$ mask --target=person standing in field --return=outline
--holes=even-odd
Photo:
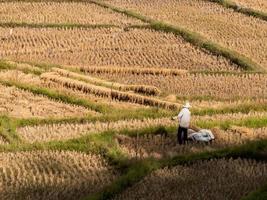
[[[181,145],[186,143],[187,139],[188,129],[190,125],[190,120],[191,116],[190,107],[191,107],[189,103],[190,102],[186,102],[182,109],[178,115],[178,120],[179,124],[177,136],[178,143]]]

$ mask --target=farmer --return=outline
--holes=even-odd
[[[187,140],[188,129],[190,124],[190,118],[191,114],[190,110],[189,110],[191,106],[190,106],[189,102],[186,102],[182,109],[178,115],[178,120],[179,124],[177,137],[179,145],[185,144],[185,143]]]

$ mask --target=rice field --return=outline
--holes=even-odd
[[[55,151],[33,151],[35,152],[1,153],[0,157],[1,162],[0,167],[0,171],[1,191],[0,195],[1,199],[45,199],[45,197],[51,199],[77,199],[81,198],[85,195],[94,193],[112,182],[118,175],[115,169],[112,169],[102,157],[92,154],[87,154],[76,152],[67,151],[63,152]]]
[[[13,70],[4,70],[0,71],[0,76],[1,80],[17,82],[31,84],[37,85],[41,85],[41,81],[39,77],[33,74],[27,74],[22,72],[22,71],[14,69],[15,70],[11,69]]]
[[[244,195],[266,181],[266,163],[258,163],[253,160],[242,160],[238,159],[236,160],[228,159],[216,160],[217,159],[209,161],[200,161],[188,166],[177,166],[169,169],[165,168],[154,172],[143,180],[116,197],[114,199],[171,199],[214,199],[218,200],[225,199],[239,199]],[[190,192],[188,192],[188,188],[190,188]]]
[[[28,126],[22,127],[17,130],[18,134],[26,141],[31,143],[36,142],[40,142],[58,140],[63,140],[77,138],[87,134],[97,133],[97,132],[101,133],[110,130],[114,130],[118,131],[126,129],[136,130],[148,127],[158,126],[162,126],[166,127],[171,126],[176,126],[177,121],[173,120],[170,118],[163,118],[151,119],[147,119],[139,120],[122,120],[114,122],[97,122],[77,124],[65,124],[67,123],[59,124],[46,125],[32,126]],[[215,123],[219,121],[227,121],[244,120],[252,118],[263,118],[267,116],[267,112],[252,112],[248,114],[239,113],[233,114],[221,114],[210,116],[209,115],[203,116],[195,116],[192,121],[192,125],[198,121],[214,122]]]
[[[11,37],[9,34],[10,28],[0,28],[0,34],[3,38],[0,47],[0,56],[11,59],[28,61],[81,66],[87,65],[92,66],[109,66],[132,67],[157,67],[177,69],[203,70],[220,71],[238,71],[238,67],[222,57],[214,56],[204,51],[193,46],[189,43],[171,34],[167,34],[148,30],[131,29],[127,31],[119,28],[106,28],[86,29],[78,28],[68,29],[40,28],[42,29],[19,28],[14,28]]]
[[[189,98],[191,96],[208,96],[214,98],[227,100],[232,99],[249,99],[257,96],[257,98],[266,98],[267,92],[267,78],[265,74],[245,74],[239,75],[229,74],[231,75],[223,74],[185,74],[178,76],[168,76],[160,75],[156,76],[152,75],[143,75],[129,74],[126,76],[123,74],[116,74],[105,72],[107,73],[92,73],[92,75],[111,80],[118,80],[124,84],[139,84],[155,86],[168,94],[175,94],[178,96],[185,96]]]
[[[262,192],[261,188],[267,183],[267,106],[267,73],[267,25],[266,20],[251,16],[244,12],[243,7],[265,12],[266,8],[264,0],[234,0],[242,10],[228,8],[217,2],[205,0],[134,0],[46,1],[40,0],[36,1],[0,0],[0,200],[14,200],[109,199],[132,199],[157,200],[182,199],[235,200]],[[185,145],[178,145],[177,138],[178,119],[175,118],[187,100],[191,106],[191,120],[188,134],[204,129],[210,130],[215,135],[215,140],[208,142],[187,141]]]
[[[216,139],[209,145],[205,144],[201,144],[193,142],[188,142],[187,146],[177,146],[177,135],[166,135],[162,134],[154,135],[148,135],[131,137],[120,135],[117,136],[117,141],[120,146],[126,154],[133,158],[145,159],[146,158],[153,157],[158,159],[180,155],[184,155],[192,153],[196,153],[208,151],[210,152],[213,151],[231,146],[240,144],[258,139],[267,139],[267,128],[260,128],[256,129],[240,127],[233,127],[227,131],[223,131],[218,128],[213,128],[212,131],[214,134]]]
[[[6,87],[0,84],[0,115],[8,115],[12,117],[19,118],[58,118],[67,117],[80,116],[93,115],[97,115],[97,113],[93,111],[88,110],[78,106],[68,105],[63,103],[50,100],[44,96],[38,96],[26,91],[20,90],[14,87]]]
[[[26,23],[49,24],[86,24],[95,25],[99,24],[108,25],[126,26],[133,25],[140,25],[144,24],[141,21],[130,18],[117,13],[112,12],[111,10],[102,8],[98,6],[84,2],[76,3],[78,2],[2,2],[1,7],[0,22],[9,23]],[[79,15],[76,13],[79,12]]]
[[[235,0],[234,3],[235,1],[238,5],[248,8],[250,8],[261,11],[266,13],[267,11],[267,2],[264,0]]]
[[[45,81],[49,81],[57,83],[67,88],[80,91],[84,93],[88,93],[91,94],[105,98],[115,99],[119,101],[124,101],[138,104],[159,107],[167,109],[175,109],[179,107],[179,105],[177,104],[164,101],[151,97],[143,96],[136,94],[132,94],[134,93],[120,91],[110,88],[108,88],[91,84],[82,82],[82,81],[75,80],[57,75],[56,73],[50,73],[48,74],[44,74],[41,78]]]
[[[198,33],[215,42],[238,52],[252,59],[266,69],[267,67],[267,56],[266,58],[267,42],[266,36],[267,32],[267,25],[266,21],[244,15],[223,7],[222,6],[212,2],[203,0],[166,0],[162,1],[158,0],[154,0],[150,1],[146,0],[136,1],[127,0],[123,1],[117,0],[108,0],[107,2],[118,7],[136,11],[148,17],[185,28]]]
[[[124,120],[113,122],[97,122],[77,124],[56,124],[50,125],[30,126],[22,127],[17,130],[18,134],[25,140],[31,143],[36,142],[41,142],[57,140],[65,140],[69,139],[78,138],[84,135],[89,134],[95,133],[100,132],[98,133],[104,132],[110,130],[114,130],[119,131],[125,129],[129,129],[134,130],[140,129],[151,126],[170,125],[175,124],[171,119],[161,118],[159,119],[133,120]]]

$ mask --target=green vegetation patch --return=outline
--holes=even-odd
[[[260,189],[250,193],[250,194],[240,200],[266,200],[267,198],[267,184],[265,185],[261,188]]]
[[[239,12],[246,15],[255,17],[260,19],[263,20],[267,21],[267,13],[266,13],[256,10],[250,8],[246,8],[241,6],[234,2],[229,0],[207,0],[209,1],[217,3],[225,7],[225,8],[229,8],[235,10],[233,11]]]

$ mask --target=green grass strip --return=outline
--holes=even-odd
[[[0,60],[0,70],[7,70],[16,69],[16,66],[8,63],[4,60]]]
[[[174,116],[174,114],[167,110],[160,109],[154,108],[149,108],[145,109],[138,109],[134,110],[120,109],[113,109],[113,111],[100,116],[93,116],[79,117],[67,118],[55,119],[51,118],[43,119],[36,118],[22,119],[14,119],[14,121],[16,121],[18,127],[31,126],[41,125],[46,124],[51,124],[72,123],[76,123],[97,122],[114,122],[120,120],[129,120],[133,119],[140,120],[148,118],[152,119],[165,117],[169,117]]]
[[[9,63],[8,62],[4,60],[0,60],[0,71],[3,70],[18,70],[24,72],[22,73],[30,74],[28,73],[32,74],[40,76],[44,71],[40,68],[41,69],[35,68],[20,68],[16,66],[18,65]],[[19,64],[21,63],[16,63]]]
[[[10,117],[4,116],[0,116],[0,133],[1,137],[5,140],[10,144],[17,144],[21,142],[23,141],[19,138],[19,137],[16,132],[16,123],[9,118]]]
[[[267,21],[267,13],[250,8],[246,8],[240,5],[239,5],[235,2],[228,0],[206,0],[208,1],[217,3],[223,6],[223,7],[233,9],[235,11],[246,15],[255,17],[260,19],[263,20]]]
[[[208,108],[200,109],[192,108],[191,111],[192,115],[202,116],[207,115],[227,114],[232,113],[239,113],[248,114],[253,111],[254,112],[263,112],[267,111],[267,107],[265,102],[260,103],[254,102],[256,103],[251,102],[253,103],[246,103],[238,105],[228,106],[223,107],[219,108]]]
[[[265,99],[267,95],[263,94],[261,95],[260,95],[252,97],[248,97],[244,96],[242,97],[238,96],[226,97],[227,98],[218,97],[210,95],[196,95],[194,96],[190,95],[186,95],[180,96],[182,95],[176,96],[176,98],[177,100],[182,101],[187,101],[185,100],[192,101],[219,101],[223,102],[232,101],[236,101],[243,100],[241,101],[248,100],[252,100],[257,101],[259,99]],[[266,77],[267,79],[267,76]]]
[[[148,160],[141,161],[134,163],[127,169],[125,174],[121,176],[110,185],[103,189],[105,190],[101,192],[94,195],[91,195],[87,197],[81,198],[84,200],[103,200],[112,199],[115,195],[120,193],[126,189],[126,188],[130,187],[136,183],[141,180],[146,176],[153,171],[161,168],[162,167],[161,163],[154,160],[152,159],[150,160],[146,159]]]
[[[197,121],[195,125],[202,128],[209,129],[216,127],[218,127],[224,130],[226,130],[230,128],[232,126],[237,126],[251,128],[259,128],[266,127],[267,125],[267,116],[259,118],[260,117],[253,117],[242,120],[228,120],[220,121],[222,120],[210,121],[201,121],[203,120]]]
[[[68,23],[36,23],[18,22],[1,22],[0,25],[0,27],[7,28],[25,27],[26,28],[58,28],[63,29],[61,28],[68,29],[78,28],[89,29],[110,28],[123,28],[124,30],[128,30],[132,28],[139,29],[147,28],[149,26],[145,24],[143,25],[133,25],[123,26],[112,24],[86,24]]]
[[[18,22],[1,22],[0,25],[0,27],[9,28],[21,27],[32,28],[62,28],[66,29],[79,28],[93,29],[102,28],[120,28],[120,26],[111,24],[83,24],[65,23],[36,23]]]
[[[267,184],[265,185],[261,188],[253,192],[252,192],[245,197],[244,197],[240,200],[266,200],[267,198]]]
[[[99,122],[114,122],[120,120],[128,120],[135,119],[140,120],[148,118],[153,119],[157,118],[170,117],[176,116],[178,113],[162,109],[152,108],[148,108],[144,109],[129,110],[125,109],[119,110],[114,110],[113,112],[106,115],[96,116],[79,117],[56,119],[51,118],[43,119],[36,118],[22,119],[14,119],[16,122],[18,127],[29,126],[34,126],[46,124],[74,123]],[[230,107],[226,107],[218,109],[208,109],[198,110],[192,109],[191,111],[193,119],[195,115],[196,116],[202,116],[209,115],[209,116],[221,114],[229,114],[240,113],[247,114],[252,111],[257,112],[263,112],[267,111],[267,106],[263,103],[258,104],[247,104]],[[223,127],[225,129],[232,125],[242,125],[240,121],[239,122],[227,120],[228,121],[214,121],[208,122],[199,120],[198,125],[208,128],[212,128],[216,126]],[[251,118],[250,120],[248,119],[246,123],[242,122],[244,127],[246,125],[252,127],[251,123],[258,124],[256,125],[262,127],[266,126],[265,118]]]
[[[108,8],[116,12],[124,14],[127,16],[135,18],[140,20],[151,25],[151,28],[157,31],[162,31],[168,33],[172,33],[179,36],[183,37],[185,41],[189,42],[196,46],[207,50],[213,54],[217,56],[222,56],[230,60],[231,62],[236,64],[242,68],[243,70],[252,71],[264,72],[266,70],[246,56],[242,55],[237,52],[221,46],[205,38],[199,34],[188,30],[183,28],[172,25],[156,20],[151,19],[135,12],[120,8],[115,7],[107,3],[94,0],[90,0],[90,2],[105,8]]]

